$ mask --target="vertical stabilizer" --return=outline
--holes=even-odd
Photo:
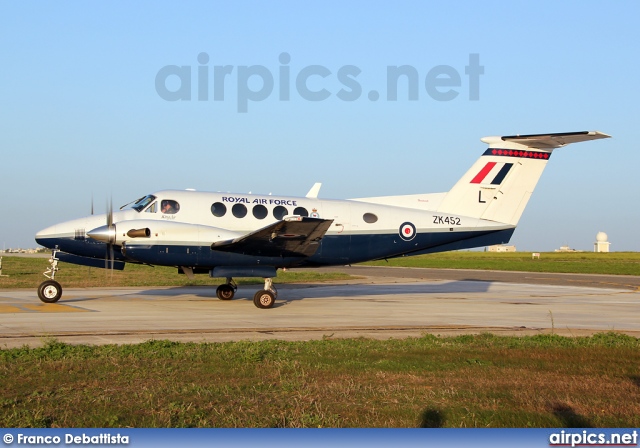
[[[608,135],[595,131],[568,133],[494,137],[486,137],[480,140],[490,145],[486,151],[447,194],[438,208],[438,212],[473,217],[513,225],[517,224],[532,193],[554,149],[572,143],[610,137]]]

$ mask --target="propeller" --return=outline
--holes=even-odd
[[[111,270],[112,274],[115,264],[114,247],[116,240],[116,226],[113,221],[113,209],[112,200],[111,198],[107,200],[106,207],[106,225],[98,227],[87,232],[87,236],[95,240],[106,244],[105,261],[105,269]]]
[[[110,269],[113,273],[114,261],[114,253],[113,244],[115,241],[115,227],[113,224],[113,211],[112,198],[110,198],[107,203],[107,211],[106,215],[107,227],[107,231],[109,235],[109,238],[107,242],[105,260],[105,269]]]

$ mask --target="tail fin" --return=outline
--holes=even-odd
[[[448,213],[516,225],[554,149],[573,143],[611,137],[596,131],[495,137],[487,137],[480,139],[490,146],[480,158],[446,195],[438,208],[438,212]]]

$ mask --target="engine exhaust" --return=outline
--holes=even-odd
[[[127,236],[131,238],[149,238],[151,234],[151,232],[149,228],[145,228],[141,229],[134,229],[130,230],[127,232]]]

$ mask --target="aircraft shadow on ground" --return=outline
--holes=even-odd
[[[440,283],[367,284],[277,284],[278,296],[274,307],[305,299],[333,298],[381,300],[375,297],[388,296],[396,296],[420,294],[432,295],[439,294],[487,293],[493,282],[472,280],[459,280]],[[217,286],[185,286],[150,288],[129,293],[115,294],[117,298],[126,300],[134,298],[148,297],[151,301],[154,297],[168,299],[179,296],[190,295],[204,299],[218,300],[216,293]],[[260,284],[240,286],[233,300],[238,301],[253,301],[253,295],[260,289]],[[103,300],[114,296],[93,295],[89,292],[86,297],[61,298],[60,304],[69,304]],[[441,299],[447,299],[447,297],[437,297]]]
[[[594,428],[593,424],[588,418],[576,413],[573,408],[563,403],[554,403],[549,406],[549,410],[561,423],[560,427],[571,428]],[[424,410],[421,416],[421,420],[419,426],[422,428],[441,428],[445,426],[447,422],[447,416],[445,411],[437,408],[429,408]]]
[[[555,403],[551,405],[551,411],[562,423],[561,427],[572,428],[592,428],[594,427],[591,421],[583,415],[577,414],[573,408],[563,403]]]
[[[422,294],[450,294],[483,293],[488,292],[492,282],[467,281],[463,280],[436,284],[424,283],[392,284],[377,284],[329,285],[321,284],[311,285],[307,284],[299,285],[294,284],[276,285],[278,292],[276,304],[308,299],[335,297],[336,298],[373,298],[383,296],[396,296]],[[145,296],[168,297],[190,294],[199,298],[216,299],[216,287],[192,286],[185,286],[162,289],[152,289],[136,292],[134,296]],[[259,289],[261,285],[244,285],[239,287],[233,300],[253,300],[253,296]]]

